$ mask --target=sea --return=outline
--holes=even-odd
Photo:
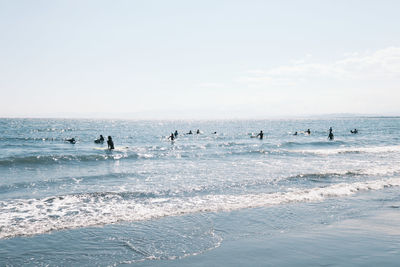
[[[400,255],[400,117],[330,117],[318,118],[256,120],[180,120],[158,121],[95,119],[0,119],[0,266],[377,266],[399,266]],[[115,150],[107,150],[107,141],[100,145],[94,142],[100,135],[113,137]],[[333,130],[334,140],[328,140],[329,127]],[[176,129],[178,136],[172,141],[168,138]],[[263,140],[256,136],[262,130],[264,134]],[[76,138],[76,144],[68,142],[68,138]],[[358,134],[350,133],[357,128]]]

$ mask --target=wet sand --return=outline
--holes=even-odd
[[[400,259],[400,208],[396,205],[389,205],[383,209],[361,218],[344,220],[330,225],[321,225],[312,229],[304,229],[299,232],[285,232],[269,237],[230,240],[224,241],[218,248],[202,254],[177,260],[145,262],[142,266],[397,266]]]

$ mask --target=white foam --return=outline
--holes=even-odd
[[[304,153],[308,153],[322,155],[342,154],[349,153],[369,153],[373,154],[388,153],[396,153],[400,152],[400,146],[377,146],[373,147],[350,147],[331,149],[312,149],[298,150],[294,150],[295,152]]]
[[[168,216],[173,216],[201,212],[231,211],[240,209],[262,207],[293,202],[322,201],[329,197],[339,197],[352,195],[362,190],[377,190],[393,186],[400,186],[400,178],[391,178],[391,179],[352,183],[341,183],[326,187],[318,187],[307,189],[293,189],[287,192],[282,192],[259,194],[231,195],[210,195],[180,198],[176,197],[164,198],[138,198],[124,199],[121,195],[113,193],[73,195],[52,198],[4,201],[0,201],[0,238],[7,238],[20,235],[32,235],[45,233],[50,231],[108,224],[126,221],[137,221],[146,220]]]

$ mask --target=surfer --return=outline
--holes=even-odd
[[[260,132],[256,137],[259,137],[259,139],[263,139],[263,134],[264,136],[262,129]]]
[[[113,150],[114,148],[114,144],[111,136],[108,136],[108,138],[107,142],[108,148],[109,150]]]
[[[101,134],[98,140],[97,138],[94,142],[97,143],[101,143],[101,145],[104,141],[104,138]]]
[[[333,132],[332,131],[332,127],[330,127],[329,132],[328,138],[329,140],[333,140],[334,138]]]
[[[196,134],[200,134],[200,130],[198,129],[197,128]]]
[[[174,133],[170,133],[172,134],[168,137],[169,140],[170,138],[172,142],[175,138],[175,137]]]
[[[349,131],[353,134],[357,134],[358,132],[358,130],[356,129]]]
[[[297,136],[298,134],[297,130],[293,135]]]
[[[71,139],[67,139],[65,140],[71,143],[71,144],[75,144],[76,142],[75,138],[69,138]]]
[[[178,131],[176,130],[175,130],[174,135],[175,139],[178,135]]]
[[[310,129],[309,129],[305,132],[309,135],[311,134],[311,133]]]
[[[190,134],[193,134],[191,130],[186,134],[192,135]]]

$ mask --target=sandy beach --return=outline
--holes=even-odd
[[[380,210],[364,216],[362,218],[345,220],[328,225],[319,225],[298,231],[281,232],[273,235],[256,238],[241,238],[237,240],[227,240],[219,247],[199,255],[171,261],[154,261],[137,265],[142,266],[272,266],[398,266],[397,262],[400,257],[400,208],[394,203],[384,207]]]

